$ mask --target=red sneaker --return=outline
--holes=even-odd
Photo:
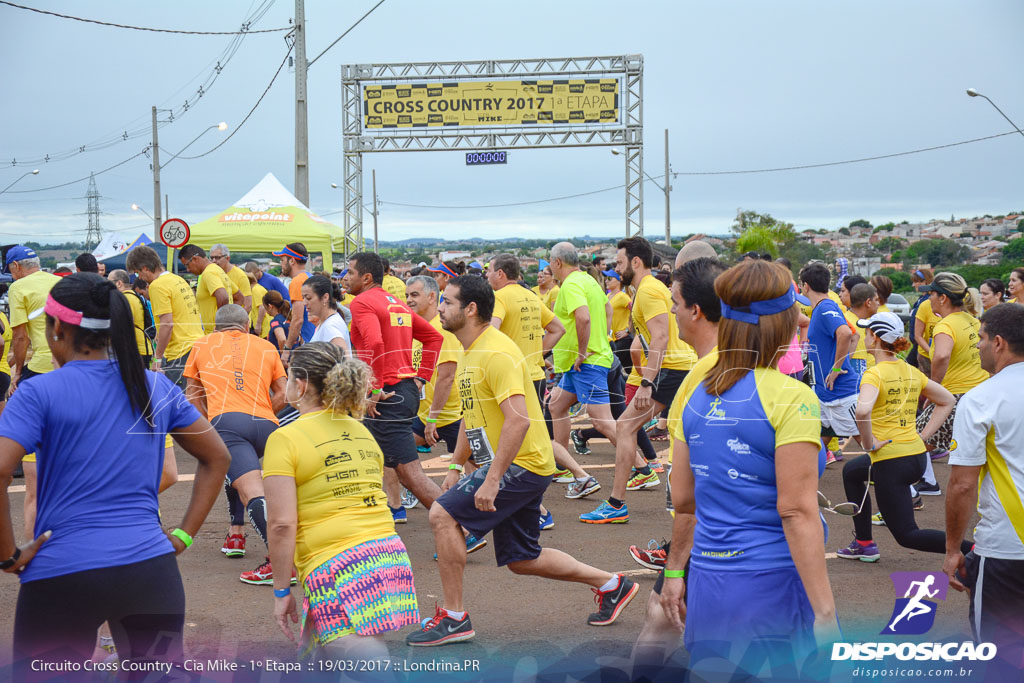
[[[264,563],[252,571],[243,572],[240,576],[240,581],[253,585],[273,585],[273,573],[270,559],[266,558]],[[292,571],[291,585],[297,585],[297,579],[294,568]]]
[[[240,534],[228,534],[222,546],[221,551],[225,556],[230,558],[239,557],[244,557],[245,553],[245,536]]]
[[[665,541],[659,544],[652,539],[649,543],[646,550],[632,544],[629,548],[629,553],[633,560],[642,566],[649,569],[656,570],[664,569],[667,559],[667,553],[664,547]]]

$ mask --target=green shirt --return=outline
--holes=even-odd
[[[566,332],[553,349],[553,360],[555,372],[564,372],[572,368],[577,356],[578,344],[574,312],[581,306],[587,307],[590,314],[590,336],[587,346],[588,356],[584,363],[606,368],[611,367],[613,357],[607,337],[608,331],[605,306],[608,300],[601,286],[587,273],[580,271],[572,272],[562,283],[559,294],[555,304],[554,313],[564,325]]]

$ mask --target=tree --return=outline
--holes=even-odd
[[[733,224],[730,228],[734,234],[741,235],[749,228],[753,226],[765,227],[771,229],[778,241],[783,242],[797,241],[797,234],[792,224],[777,220],[769,214],[762,214],[752,211],[744,211],[739,209]]]
[[[850,228],[857,227],[865,228],[870,229],[872,228],[872,224],[868,221],[863,219],[857,219],[859,220],[852,221],[849,225]]]
[[[740,254],[751,251],[760,252],[767,252],[771,254],[773,258],[777,256],[778,252],[778,248],[776,245],[775,233],[770,227],[761,225],[750,225],[737,240],[736,249]]]
[[[1024,262],[1024,237],[1019,237],[1009,242],[1006,246],[1002,248],[1002,263],[1013,264]]]
[[[872,274],[875,275],[883,275],[889,277],[893,284],[893,291],[897,292],[912,291],[912,284],[910,275],[905,272],[889,268],[884,268]]]
[[[1024,219],[1020,219],[1017,224],[1017,231],[1020,232],[1024,233]]]
[[[929,263],[932,267],[956,265],[966,261],[970,253],[969,248],[949,239],[935,239],[921,240],[910,245],[903,253],[904,262],[909,265],[913,263]]]
[[[874,246],[877,251],[884,253],[889,253],[901,249],[906,245],[906,241],[900,238],[894,237],[886,237],[881,239]]]
[[[848,236],[851,234],[849,228],[843,227],[838,230],[840,234]]]
[[[882,231],[891,231],[895,228],[895,224],[891,222],[887,222],[889,223],[882,224],[878,226],[873,229],[872,234],[875,234]]]

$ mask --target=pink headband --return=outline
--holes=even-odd
[[[67,324],[73,325],[89,329],[109,329],[111,324],[110,319],[101,319],[84,317],[83,313],[75,311],[61,304],[48,295],[43,311],[47,314]]]

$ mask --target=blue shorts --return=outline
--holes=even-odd
[[[799,657],[813,649],[815,643],[813,634],[814,614],[796,568],[748,571],[717,571],[691,565],[687,575],[687,612],[684,644],[693,658],[695,651],[705,656],[721,657],[733,662],[741,661],[749,647],[778,647],[780,653],[793,652]]]
[[[497,565],[502,566],[514,562],[536,559],[540,555],[541,547],[539,543],[540,527],[538,522],[543,495],[551,481],[551,476],[541,476],[512,463],[503,475],[494,504],[496,511],[487,512],[477,509],[475,503],[475,491],[482,485],[491,466],[486,465],[461,478],[458,483],[435,500],[453,519],[479,539],[492,531]]]
[[[440,440],[444,441],[450,454],[455,452],[460,429],[461,420],[457,420],[447,425],[437,427],[437,434]],[[425,426],[418,416],[413,419],[412,427],[413,433],[422,438],[425,436]]]
[[[571,368],[563,374],[558,386],[563,390],[576,396],[578,401],[586,405],[601,405],[610,403],[608,388],[608,368],[585,363],[580,366],[580,371]]]

